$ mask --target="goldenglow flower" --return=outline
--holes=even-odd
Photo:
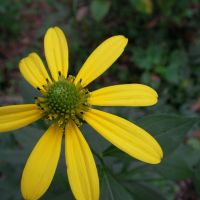
[[[89,92],[87,88],[88,84],[105,72],[122,53],[128,41],[125,37],[120,35],[111,37],[98,46],[85,62],[76,77],[68,75],[68,48],[65,36],[61,29],[54,27],[48,29],[44,39],[44,48],[46,58],[51,75],[50,77],[43,64],[39,56],[35,53],[32,53],[20,61],[19,67],[20,71],[23,76],[32,86],[40,91],[40,97],[37,97],[34,104],[29,104],[15,105],[0,107],[0,132],[4,132],[14,130],[25,126],[41,118],[49,120],[51,125],[37,143],[29,157],[22,175],[21,185],[21,189],[24,199],[31,200],[39,199],[47,190],[53,178],[58,162],[61,150],[61,144],[63,136],[65,141],[65,153],[68,179],[73,193],[77,200],[99,200],[99,180],[96,165],[90,149],[86,141],[79,128],[85,121],[105,138],[120,149],[136,159],[152,164],[156,164],[160,162],[163,156],[162,149],[153,137],[141,128],[124,119],[109,113],[95,109],[91,106],[148,106],[156,103],[158,95],[152,88],[141,84],[128,84],[111,86]]]

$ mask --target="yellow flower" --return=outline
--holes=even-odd
[[[65,153],[68,179],[73,193],[77,200],[99,200],[99,184],[98,175],[94,159],[90,149],[84,137],[78,128],[85,121],[105,138],[120,149],[130,155],[142,161],[153,164],[157,164],[161,161],[163,154],[161,148],[154,138],[144,130],[128,121],[112,114],[108,113],[92,108],[93,105],[98,106],[148,106],[156,103],[158,95],[153,89],[147,86],[139,84],[128,84],[111,86],[89,92],[86,86],[109,68],[113,63],[122,53],[128,41],[125,37],[120,35],[109,38],[96,48],[83,65],[77,76],[75,77],[68,75],[68,48],[65,36],[61,29],[54,27],[48,29],[44,39],[44,50],[51,76],[49,76],[40,58],[36,53],[32,53],[20,61],[19,67],[22,75],[32,86],[40,91],[41,96],[37,98],[34,104],[15,105],[0,107],[0,132],[5,132],[20,128],[42,118],[50,121],[51,125],[37,143],[29,157],[23,172],[21,183],[21,188],[24,199],[33,200],[39,199],[47,190],[53,178],[58,162],[61,150],[61,145],[63,134],[65,137]]]

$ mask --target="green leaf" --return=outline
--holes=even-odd
[[[179,157],[181,157],[187,164],[190,168],[192,171],[193,169],[200,160],[199,154],[200,150],[200,149],[196,149],[196,147],[192,146],[190,142],[191,138],[188,142],[187,140],[187,145],[182,144],[175,152],[173,155]]]
[[[118,182],[117,181],[109,172],[105,171],[102,172],[101,181],[101,194],[100,199],[103,200],[133,200],[133,199],[127,190]]]
[[[0,154],[1,161],[4,161],[15,165],[18,164],[24,164],[32,150],[35,145],[43,132],[42,130],[29,126],[19,130],[15,131],[12,132],[17,144],[13,147],[12,148],[8,146],[1,149]],[[0,135],[0,139],[4,137],[4,135]]]
[[[92,17],[93,17],[95,21],[99,22],[100,21],[105,17],[109,10],[110,6],[110,2],[106,0],[93,0],[90,6]]]
[[[174,153],[167,157],[163,160],[160,165],[156,166],[155,167],[160,174],[167,179],[172,180],[181,180],[189,178],[192,178],[194,175],[194,169],[196,169],[198,167],[197,162],[198,164],[200,160],[199,155],[199,150],[192,147],[193,146],[187,145],[181,145]]]
[[[126,188],[127,188],[129,192],[131,192],[136,200],[166,200],[166,199],[162,193],[158,190],[153,187],[148,185],[144,183],[142,183],[130,181],[131,182],[126,182]]]
[[[195,149],[199,151],[200,151],[200,141],[198,139],[192,138],[188,141],[188,144]]]
[[[155,166],[155,168],[161,175],[167,179],[172,180],[182,180],[191,177],[193,172],[192,171],[185,160],[181,157],[176,155],[171,154],[174,156],[167,157],[169,158],[163,160],[160,165]]]
[[[186,65],[187,67],[188,65],[188,59],[187,55],[185,51],[181,49],[177,50],[174,50],[171,54],[169,59],[169,63],[167,67],[166,68],[165,74],[165,78],[169,83],[177,85],[181,83],[179,82],[185,78],[186,80],[188,77],[188,73]],[[183,59],[180,59],[181,58]]]
[[[20,83],[20,87],[22,96],[24,99],[26,103],[34,103],[35,101],[34,97],[39,96],[39,92],[31,86],[24,80],[21,80]]]
[[[173,115],[161,114],[159,115],[155,115],[142,118],[138,120],[137,119],[137,124],[141,127],[143,128],[155,137],[162,147],[164,152],[164,157],[168,155],[174,151],[182,142],[184,137],[197,121],[197,119],[195,118],[191,118]]]
[[[95,153],[96,152],[100,154],[111,144],[106,140],[99,134],[92,129],[88,124],[84,124],[81,128],[81,131],[84,133],[84,137],[85,135],[87,141],[92,149],[95,149]]]
[[[158,65],[161,66],[165,64],[164,62],[166,58],[167,50],[160,45],[154,44],[150,44],[147,48],[137,47],[137,46],[132,49],[132,54],[133,52],[132,58],[131,58],[133,62],[137,65],[137,67],[146,70],[144,71],[149,71],[153,69],[154,67]]]
[[[21,200],[20,188],[20,184],[21,168],[20,169],[14,165],[8,165],[8,164],[4,162],[0,162],[0,170],[1,174],[0,183],[0,187],[1,199],[4,200],[10,200],[14,199],[17,200]]]
[[[140,12],[148,14],[151,14],[153,10],[153,5],[152,0],[130,0],[130,2],[135,9]]]
[[[65,162],[61,162],[63,163],[59,163],[58,169],[57,169],[52,182],[47,192],[45,193],[43,198],[41,199],[48,200],[60,200],[65,199],[70,200],[74,200],[73,193],[72,195],[70,187],[67,181],[66,174],[66,169]],[[62,169],[61,167],[62,165]]]

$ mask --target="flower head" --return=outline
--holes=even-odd
[[[68,177],[71,188],[74,195],[77,200],[99,200],[99,183],[97,169],[90,149],[86,141],[79,128],[85,121],[105,138],[120,149],[130,155],[142,161],[153,164],[157,164],[161,161],[163,154],[161,148],[154,138],[144,130],[128,121],[112,114],[101,111],[93,108],[93,106],[148,106],[156,103],[158,95],[152,88],[141,84],[130,84],[118,85],[107,87],[90,92],[86,87],[90,83],[108,69],[113,63],[122,53],[128,41],[124,36],[114,36],[108,39],[95,49],[83,65],[76,77],[68,75],[68,48],[66,39],[64,34],[60,28],[59,27],[49,28],[45,36],[44,43],[45,54],[51,75],[50,77],[45,67],[39,56],[35,53],[29,54],[26,58],[22,59],[19,65],[20,71],[23,76],[32,86],[40,91],[40,96],[36,98],[35,103],[31,104],[16,105],[0,107],[0,132],[4,132],[14,130],[27,125],[41,118],[50,121],[50,126],[37,143],[29,157],[22,175],[21,188],[24,199],[31,200],[39,199],[47,190],[53,178],[58,162],[61,150],[61,144],[63,136],[65,141],[65,153]]]

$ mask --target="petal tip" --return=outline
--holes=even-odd
[[[123,41],[124,45],[125,46],[126,46],[128,42],[128,38],[127,38],[123,35],[119,35]]]
[[[163,155],[160,155],[162,156],[158,158],[158,162],[155,164],[157,164],[161,163],[163,159]]]
[[[57,29],[62,31],[62,29],[58,26],[54,26],[53,29],[56,30]]]
[[[163,159],[159,159],[153,163],[150,164],[160,164],[162,160]]]
[[[126,43],[128,43],[128,38],[124,36],[123,36]]]
[[[22,64],[22,60],[24,59],[22,59],[20,60],[18,66],[19,64],[19,68],[21,68]]]
[[[163,153],[162,149],[160,149],[159,156],[156,158],[155,163],[151,163],[154,164],[160,164],[163,159]]]
[[[155,95],[158,99],[159,96],[156,90],[154,90]]]
[[[44,38],[44,40],[47,40],[47,36],[52,33],[53,30],[54,32],[54,28],[53,27],[49,27],[46,32]]]
[[[151,158],[151,159],[144,161],[144,162],[155,165],[158,164],[160,164],[163,158],[163,155],[159,155],[161,156],[154,157],[154,159]]]
[[[18,64],[20,72],[22,73],[22,69],[24,68],[24,64],[25,64],[26,57],[22,58],[19,62],[19,66]]]
[[[54,26],[53,28],[52,26],[48,28],[47,31],[54,29]]]
[[[151,105],[153,105],[157,104],[158,100],[158,96],[156,96],[154,100],[154,103]]]
[[[32,52],[28,54],[28,57],[38,56],[36,52]]]

